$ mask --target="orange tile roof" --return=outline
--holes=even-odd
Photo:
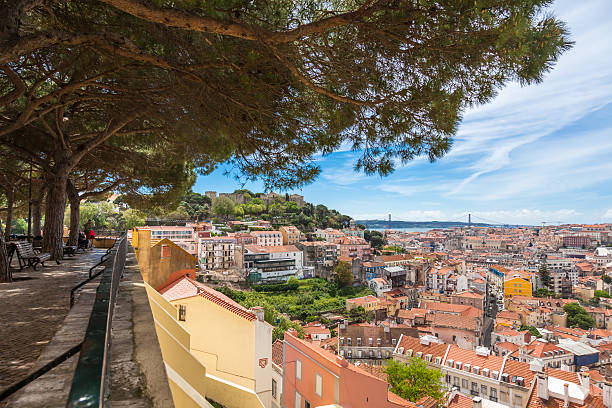
[[[477,321],[475,317],[467,316],[459,316],[441,313],[436,313],[433,318],[432,325],[434,327],[446,327],[455,328],[461,330],[466,330],[475,331],[477,327]]]
[[[255,315],[239,304],[223,294],[207,286],[188,277],[184,276],[160,290],[159,293],[169,301],[177,300],[183,298],[190,297],[198,295],[248,320],[252,321],[256,319]]]
[[[448,403],[447,407],[450,408],[472,408],[473,406],[473,402],[472,398],[465,395],[459,393],[455,393]]]

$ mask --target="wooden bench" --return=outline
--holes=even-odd
[[[19,263],[19,271],[26,267],[32,267],[35,271],[37,265],[40,264],[44,267],[44,262],[50,259],[51,255],[47,253],[42,253],[35,251],[30,243],[26,241],[17,241],[12,243],[17,254]]]

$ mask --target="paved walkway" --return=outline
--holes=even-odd
[[[60,266],[52,262],[46,262],[50,266],[34,271],[26,268],[23,272],[14,271],[13,275],[14,283],[0,283],[0,345],[0,390],[29,374],[35,366],[44,347],[48,345],[68,315],[70,291],[73,286],[87,278],[89,268],[99,261],[105,249],[96,249],[78,254],[74,257],[65,259]],[[16,265],[15,258],[12,265]]]

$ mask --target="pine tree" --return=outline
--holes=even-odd
[[[545,262],[542,262],[539,267],[538,271],[541,282],[545,289],[549,290],[550,288],[550,273]]]

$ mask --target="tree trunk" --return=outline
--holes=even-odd
[[[44,188],[39,195],[32,203],[32,237],[36,237],[41,235],[41,210],[42,202],[44,198]]]
[[[7,203],[6,230],[4,236],[5,241],[9,241],[10,239],[13,215],[14,195],[14,191],[9,185],[9,189],[6,193]]]
[[[43,233],[43,251],[51,254],[52,258],[57,261],[63,259],[63,237],[64,217],[66,201],[66,189],[68,177],[68,170],[61,170],[53,174],[49,174],[47,178],[47,193],[45,211],[45,221]]]
[[[68,198],[70,205],[70,230],[67,245],[72,246],[76,246],[78,242],[79,227],[80,219],[80,200],[78,192],[74,186],[70,179],[68,179],[67,186],[67,192]]]
[[[2,230],[2,223],[0,219],[0,282],[4,282],[4,283],[12,281],[9,269],[10,265],[8,263],[8,256],[5,245],[4,234]]]

